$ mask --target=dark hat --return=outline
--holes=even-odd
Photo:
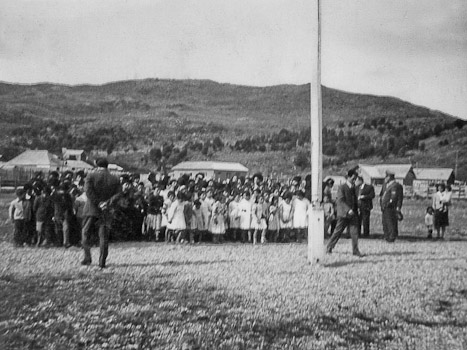
[[[95,162],[96,166],[103,168],[107,168],[109,163],[108,164],[108,160],[105,158],[97,158]]]
[[[395,172],[389,169],[388,168],[385,172],[386,176],[394,176],[395,174]]]
[[[347,177],[350,177],[348,178],[352,177],[358,173],[356,171],[353,167],[351,170],[350,168],[347,172]]]

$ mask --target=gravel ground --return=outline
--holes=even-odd
[[[161,243],[111,243],[107,270],[97,268],[98,248],[93,248],[93,266],[80,266],[81,250],[74,247],[67,250],[60,248],[43,249],[25,248],[15,249],[8,243],[0,243],[0,343],[2,349],[463,349],[467,349],[467,241],[414,241],[400,240],[393,244],[374,239],[360,241],[361,251],[367,255],[363,258],[352,257],[350,240],[341,239],[332,255],[326,257],[321,265],[311,266],[306,260],[306,244],[270,244],[262,246],[235,244],[213,245],[168,245]]]

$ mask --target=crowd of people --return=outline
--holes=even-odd
[[[192,178],[186,175],[176,179],[164,176],[157,180],[153,178],[149,184],[141,182],[138,174],[119,174],[119,190],[108,199],[110,241],[139,240],[187,243],[235,241],[256,243],[302,241],[306,236],[308,223],[307,214],[310,203],[310,178],[302,179],[298,176],[285,183],[273,181],[258,174],[251,177],[236,177],[223,181],[207,179],[201,173]],[[83,229],[86,223],[85,205],[89,200],[85,186],[87,178],[95,172],[68,172],[60,173],[53,171],[46,178],[40,171],[24,186],[16,190],[16,198],[10,205],[10,217],[15,223],[13,242],[16,246],[31,245],[46,247],[53,246],[69,247],[81,243]]]
[[[99,238],[101,249],[108,245],[108,241],[139,240],[195,244],[209,241],[220,243],[225,241],[258,244],[270,242],[300,242],[306,239],[311,195],[311,178],[296,176],[285,182],[280,182],[264,177],[259,173],[249,177],[235,177],[221,181],[206,179],[202,172],[193,177],[184,175],[176,179],[165,176],[158,178],[152,175],[147,183],[140,181],[139,175],[121,174],[117,177],[108,172],[106,159],[99,159],[95,164],[106,172],[93,171],[86,175],[83,171],[59,173],[53,170],[45,177],[40,171],[22,188],[16,190],[16,198],[10,205],[9,214],[15,225],[13,241],[16,246],[32,245],[44,247],[82,245],[86,253],[84,263],[90,263],[89,247]],[[346,227],[352,240],[352,250],[355,255],[362,255],[358,248],[358,237],[370,235],[370,216],[375,196],[374,186],[365,183],[355,168],[348,171],[346,182],[338,187],[337,196],[333,197],[334,182],[331,177],[323,184],[324,234],[330,238],[326,251],[330,254]],[[380,197],[384,238],[393,243],[398,235],[398,223],[402,218],[403,188],[394,179],[394,173],[388,172]],[[433,225],[437,230],[439,238],[443,236],[448,222],[447,212],[450,200],[445,196],[443,184],[433,199],[433,207],[427,210],[426,222],[430,238]],[[434,218],[430,222],[429,212],[434,212]]]

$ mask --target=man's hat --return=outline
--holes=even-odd
[[[394,176],[395,174],[395,172],[389,169],[387,169],[385,173],[386,173],[386,176]]]

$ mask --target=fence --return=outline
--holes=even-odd
[[[21,186],[28,182],[34,175],[38,171],[37,169],[17,168],[13,168],[11,169],[0,169],[0,187],[5,186],[15,187]]]

